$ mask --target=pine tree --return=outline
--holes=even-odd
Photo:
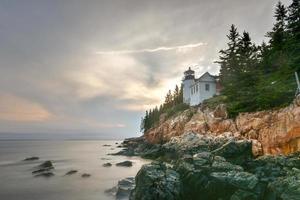
[[[291,61],[291,68],[295,71],[296,71],[300,72],[300,23],[300,0],[293,0],[292,4],[288,7],[288,23],[287,27],[289,35],[289,40],[287,45],[287,49],[289,53]]]
[[[293,77],[294,71],[291,64],[293,59],[296,58],[297,53],[293,53],[296,48],[295,47],[296,42],[292,37],[291,31],[289,27],[291,23],[289,22],[291,13],[291,6],[289,6],[289,13],[287,16],[287,10],[284,5],[279,2],[276,7],[275,14],[274,16],[276,21],[272,30],[273,31],[268,33],[268,37],[270,37],[270,43],[264,51],[263,58],[260,64],[264,70],[264,74],[260,74],[260,80],[257,87],[258,91],[257,99],[257,103],[261,109],[266,109],[274,107],[279,106],[285,105],[290,102],[293,97],[293,81],[294,81]]]
[[[148,130],[150,126],[149,119],[149,115],[148,111],[146,111],[143,124],[143,130],[146,131]]]
[[[272,31],[267,33],[267,36],[270,37],[270,45],[276,50],[282,50],[283,47],[286,40],[286,26],[287,10],[285,6],[279,1],[277,5],[276,4],[275,14],[274,16],[276,21],[272,30]]]
[[[237,74],[238,64],[239,58],[237,53],[239,38],[239,33],[237,32],[237,28],[233,25],[232,24],[229,33],[226,37],[230,40],[227,44],[227,49],[223,50],[220,51],[220,58],[219,56],[220,61],[216,62],[221,65],[220,74],[220,79],[221,83],[224,88],[222,91],[223,94],[227,96],[230,102],[231,98],[235,98],[234,96],[235,92],[238,88],[236,87],[238,83],[238,78]]]
[[[255,84],[258,80],[258,69],[257,48],[251,41],[249,33],[244,31],[242,35],[239,39],[237,51],[238,59],[238,63],[236,67],[236,71],[233,73],[236,78],[236,82],[232,83],[235,90],[231,91],[231,94],[229,95],[229,99],[237,102],[233,108],[236,112],[245,111],[250,111],[256,108],[256,98],[255,100],[256,92],[256,86]]]
[[[183,85],[181,85],[180,87],[179,96],[179,100],[178,98],[179,102],[179,103],[183,103]]]
[[[174,105],[178,105],[180,102],[179,101],[180,93],[178,85],[176,85],[175,88],[173,95],[173,97]]]
[[[293,0],[292,4],[288,7],[289,14],[288,17],[288,25],[287,25],[289,33],[294,37],[297,37],[299,40],[300,34],[300,0]]]
[[[140,127],[140,131],[143,132],[145,131],[145,119],[143,116],[141,119]]]
[[[223,90],[224,93],[231,92],[229,91],[233,88],[230,87],[235,77],[233,77],[234,71],[236,71],[236,67],[238,59],[237,58],[236,49],[237,51],[238,40],[239,34],[235,25],[231,25],[231,27],[229,33],[226,37],[230,40],[227,44],[227,49],[223,50],[220,51],[220,58],[219,56],[220,61],[216,62],[221,65],[220,74],[220,79],[221,83],[224,87],[225,90]]]
[[[173,106],[172,105],[173,98],[171,90],[169,90],[165,98],[165,102],[164,105],[167,110],[169,108]]]

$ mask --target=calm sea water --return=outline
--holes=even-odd
[[[0,141],[0,199],[3,200],[110,200],[115,198],[107,194],[103,191],[117,185],[118,180],[135,175],[144,163],[150,162],[137,157],[111,156],[107,154],[116,152],[120,150],[115,143],[121,141]],[[34,167],[47,159],[53,161],[55,176],[50,178],[38,177],[34,177],[31,173]],[[133,162],[133,167],[128,168],[115,166],[114,163],[129,160]],[[37,161],[22,161],[25,157],[37,156],[41,159]],[[70,176],[63,175],[71,169],[78,170],[78,173]],[[91,174],[91,178],[81,178],[81,173],[87,173]],[[106,168],[101,165],[109,161],[114,166]],[[102,145],[109,144],[109,147]]]

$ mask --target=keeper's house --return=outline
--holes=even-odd
[[[191,106],[195,106],[198,105],[204,101],[204,100],[212,97],[219,94],[220,90],[220,86],[218,78],[218,76],[214,76],[207,72],[203,74],[203,75],[196,79],[195,76],[195,71],[191,70],[191,68],[188,69],[188,70],[184,72],[184,76],[182,81],[183,87],[183,102]]]

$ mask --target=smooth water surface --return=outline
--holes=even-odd
[[[120,150],[117,146],[120,141],[0,141],[0,199],[3,200],[110,200],[115,198],[107,194],[104,191],[117,185],[118,180],[128,177],[135,176],[141,166],[149,161],[136,157],[112,156],[107,154],[116,152]],[[49,178],[39,177],[34,177],[32,174],[33,168],[46,160],[51,160],[55,168],[54,172],[55,176]],[[114,165],[118,162],[124,161],[129,160],[133,162],[133,167],[118,167]],[[25,157],[37,156],[41,159],[37,161],[22,161]],[[73,169],[79,172],[70,176],[65,176],[65,173]],[[91,174],[91,178],[82,178],[81,173],[87,173]],[[102,165],[107,162],[113,163],[113,167],[103,167]],[[104,146],[107,144],[112,146]]]

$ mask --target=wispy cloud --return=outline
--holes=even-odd
[[[105,55],[123,54],[127,54],[144,53],[151,53],[161,51],[170,51],[174,50],[179,51],[183,51],[187,49],[195,48],[206,45],[208,44],[200,42],[198,43],[184,45],[174,46],[162,46],[155,48],[151,48],[132,50],[125,50],[107,51],[97,51],[96,54]]]
[[[29,122],[46,121],[53,117],[51,113],[43,107],[40,105],[34,102],[32,102],[26,99],[12,95],[2,94],[0,94],[0,120],[8,121]]]

